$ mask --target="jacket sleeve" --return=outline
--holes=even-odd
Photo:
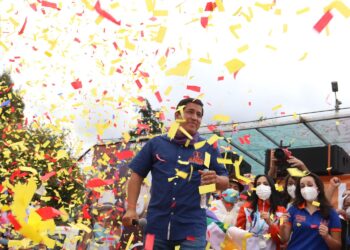
[[[273,241],[277,243],[275,244],[279,244],[281,243],[280,238],[280,220],[278,219],[276,223],[272,224],[269,228],[269,232]],[[285,208],[281,206],[278,206],[277,211],[277,212],[281,213],[285,213],[287,212]]]
[[[246,203],[240,207],[238,214],[236,223],[236,227],[240,228],[245,230],[246,228],[246,217],[244,209],[245,208],[247,203]]]

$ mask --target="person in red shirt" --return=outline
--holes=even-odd
[[[265,175],[258,175],[254,181],[254,188],[250,200],[241,207],[238,214],[236,226],[248,231],[253,234],[251,239],[247,243],[247,249],[262,249],[271,250],[280,249],[279,230],[279,219],[287,210],[283,207],[278,205],[279,203],[273,179],[269,176]]]

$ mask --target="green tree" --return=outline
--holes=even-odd
[[[19,182],[25,182],[28,177],[34,177],[36,181],[38,188],[41,187],[42,192],[35,195],[32,201],[43,206],[50,206],[58,209],[63,208],[74,217],[74,208],[82,204],[85,200],[82,176],[70,149],[65,142],[68,132],[55,129],[50,125],[39,124],[35,122],[27,126],[23,123],[24,117],[24,103],[18,91],[13,91],[13,84],[11,78],[7,72],[0,76],[0,104],[1,102],[0,117],[0,182],[1,184],[0,189],[6,190],[6,192],[0,192],[0,205],[11,203],[13,193],[10,187]],[[56,222],[60,222],[59,218]]]
[[[163,128],[164,124],[161,120],[161,112],[158,110],[153,110],[151,106],[151,105],[147,99],[145,99],[145,104],[138,112],[141,116],[141,117],[138,121],[137,127],[133,130],[129,131],[130,137],[135,138],[141,136],[146,136],[151,135],[160,134],[163,132]]]

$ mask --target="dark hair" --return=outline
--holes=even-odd
[[[275,214],[277,209],[278,203],[277,190],[276,192],[275,184],[272,178],[273,177],[271,177],[267,175],[258,175],[255,177],[254,184],[254,188],[256,188],[257,184],[257,180],[261,177],[266,177],[267,180],[271,189],[271,195],[269,199],[270,203],[270,212],[274,214]],[[256,193],[256,191],[254,191],[251,196],[251,208],[253,209],[253,213],[252,211],[251,215],[252,220],[254,217],[254,213],[257,211],[258,207],[258,201],[259,199]]]
[[[202,117],[204,113],[204,109],[203,106],[204,106],[201,100],[192,98],[186,98],[182,99],[177,105],[176,108],[176,111],[179,107],[184,106],[185,106],[189,103],[193,103],[198,105],[202,107]]]
[[[301,181],[301,179],[306,177],[311,176],[314,180],[319,192],[318,197],[318,202],[320,203],[319,210],[320,208],[320,213],[323,219],[328,219],[332,207],[325,195],[324,187],[323,183],[319,177],[315,174],[310,172],[308,175],[300,178],[297,180],[296,191],[295,190],[296,197],[294,203],[293,201],[293,205],[297,207],[305,203],[305,201],[303,197],[302,197],[300,185]]]
[[[292,199],[287,190],[288,184],[289,179],[291,178],[296,182],[297,182],[299,178],[295,177],[292,176],[288,174],[285,178],[285,181],[282,194],[282,205],[286,207],[291,201],[291,199]]]

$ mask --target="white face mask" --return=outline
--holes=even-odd
[[[350,218],[350,208],[349,206],[346,210],[346,215],[349,220]]]
[[[271,194],[271,187],[263,184],[260,184],[260,185],[256,187],[256,193],[257,195],[260,199],[265,201],[266,200],[270,198]]]
[[[287,187],[287,191],[289,195],[290,195],[292,199],[295,199],[295,193],[296,187],[293,183],[293,185],[288,185]]]
[[[316,200],[318,195],[318,191],[317,191],[316,187],[304,187],[302,188],[301,189],[301,193],[303,198],[307,201],[314,201]]]

